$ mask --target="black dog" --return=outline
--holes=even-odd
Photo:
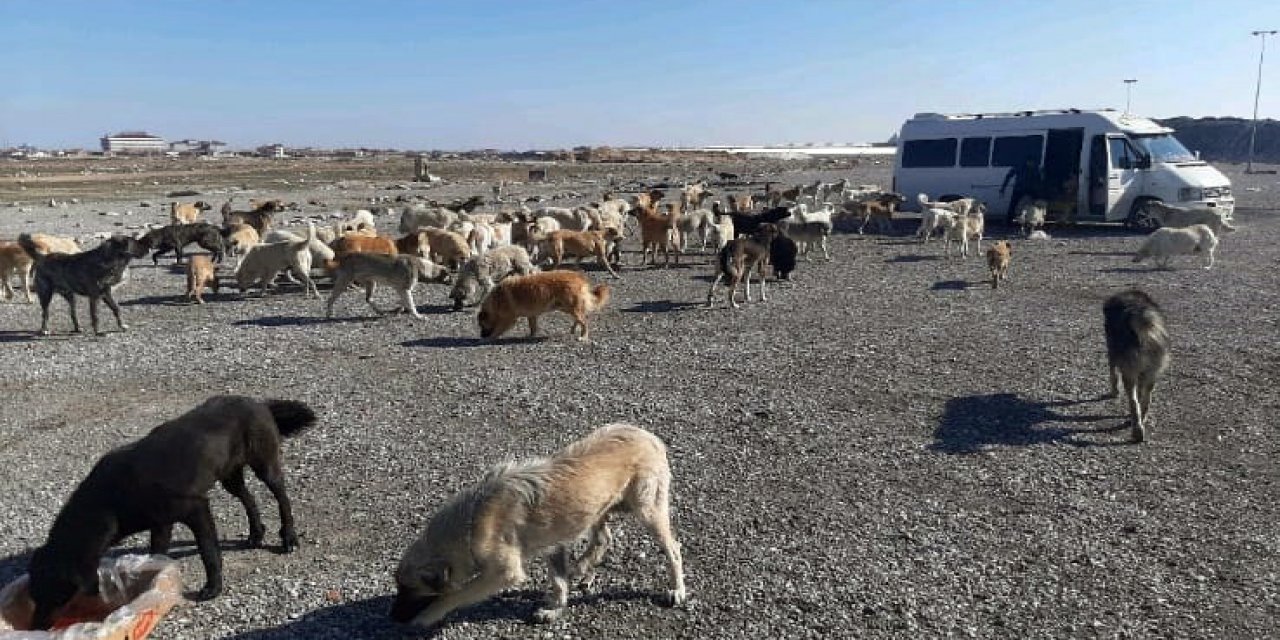
[[[761,225],[766,223],[775,224],[791,215],[790,210],[786,207],[776,207],[757,214],[728,212],[733,222],[735,235],[750,235],[755,233]]]
[[[216,528],[206,495],[216,481],[241,501],[249,518],[249,546],[261,546],[265,531],[257,505],[245,484],[243,472],[246,465],[267,486],[279,504],[283,550],[290,553],[299,545],[282,472],[280,440],[313,425],[317,416],[303,403],[279,400],[260,400],[239,396],[216,396],[189,412],[159,426],[142,439],[107,453],[73,492],[55,520],[45,544],[34,551],[29,564],[30,594],[35,605],[33,629],[48,629],[56,611],[79,593],[98,593],[97,565],[102,554],[117,541],[142,530],[151,532],[150,553],[167,553],[175,523],[182,523],[193,532],[206,575],[206,583],[196,596],[201,599],[215,598],[222,590],[221,557]]]
[[[34,262],[35,287],[42,309],[42,322],[39,335],[48,335],[49,307],[54,293],[61,295],[68,303],[74,334],[81,331],[76,311],[75,294],[89,297],[91,323],[95,334],[100,335],[98,316],[98,299],[104,300],[113,313],[121,332],[129,328],[121,320],[119,308],[112,294],[112,289],[124,281],[129,260],[144,256],[147,248],[139,241],[127,236],[116,236],[108,239],[94,249],[76,254],[42,254],[28,233],[22,234],[17,241]]]
[[[770,260],[776,278],[780,280],[789,280],[789,275],[795,269],[797,262],[798,248],[796,242],[785,235],[779,234],[772,239],[770,246]]]
[[[211,224],[201,222],[188,224],[173,224],[150,231],[140,240],[147,248],[153,250],[152,259],[154,264],[158,264],[158,256],[173,251],[179,264],[183,261],[183,248],[190,244],[195,243],[213,254],[215,263],[223,260],[224,246],[222,235],[219,229]]]
[[[1130,410],[1132,439],[1137,442],[1145,441],[1148,426],[1151,422],[1149,415],[1152,392],[1155,384],[1169,364],[1169,337],[1161,308],[1149,295],[1140,290],[1135,289],[1113,295],[1104,302],[1104,329],[1107,348],[1112,396],[1121,392],[1120,381],[1124,383],[1124,390]]]

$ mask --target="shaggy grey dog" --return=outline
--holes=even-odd
[[[462,265],[449,296],[453,301],[453,311],[462,310],[467,299],[481,299],[501,280],[509,275],[527,275],[538,271],[525,248],[517,245],[512,245],[493,249],[482,255],[475,255]]]
[[[1146,292],[1134,289],[1114,295],[1105,302],[1103,307],[1112,397],[1120,394],[1119,382],[1123,381],[1131,416],[1132,436],[1135,442],[1145,441],[1150,421],[1149,413],[1153,387],[1169,363],[1169,339],[1161,309]]]

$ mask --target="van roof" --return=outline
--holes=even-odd
[[[1112,128],[1129,133],[1140,134],[1169,133],[1174,130],[1158,124],[1148,118],[1118,112],[1112,109],[1086,110],[1070,108],[1066,109],[1034,110],[1011,112],[951,114],[929,113],[918,113],[905,123],[921,129],[933,129],[932,125],[939,125],[938,129],[955,130],[954,124],[972,123],[977,128],[999,129],[1004,127],[1019,128],[1028,126],[1049,128],[1077,126],[1089,120],[1102,120]]]

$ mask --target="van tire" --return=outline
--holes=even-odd
[[[1158,202],[1158,200],[1153,198],[1139,198],[1132,206],[1128,217],[1125,222],[1125,226],[1132,230],[1144,232],[1148,232],[1153,231],[1161,226],[1159,220],[1147,211],[1147,205],[1152,202]]]

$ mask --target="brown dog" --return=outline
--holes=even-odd
[[[995,289],[999,287],[1000,281],[1006,279],[1011,260],[1011,246],[1009,242],[1001,240],[995,243],[987,250],[986,254],[987,262],[992,278],[992,288]]]
[[[0,289],[5,300],[13,299],[14,295],[10,282],[13,275],[18,274],[27,303],[33,302],[31,283],[31,275],[34,262],[32,258],[15,242],[0,241]]]
[[[560,267],[564,257],[576,257],[579,265],[585,257],[595,256],[600,264],[615,278],[620,278],[611,265],[607,255],[609,244],[621,238],[618,229],[608,228],[601,231],[581,231],[559,230],[548,233],[545,241],[556,268]]]
[[[194,299],[197,304],[205,304],[202,296],[204,288],[208,286],[216,294],[219,290],[219,284],[216,273],[216,267],[208,255],[200,254],[190,257],[187,266],[187,296],[188,300]]]
[[[588,313],[598,310],[608,302],[611,292],[609,286],[601,283],[593,288],[586,276],[574,271],[546,271],[523,276],[511,276],[499,282],[482,303],[478,318],[482,339],[497,339],[512,328],[520,318],[527,318],[531,338],[537,335],[537,316],[550,311],[561,311],[574,317],[571,335],[581,326],[580,342],[589,340]]]

